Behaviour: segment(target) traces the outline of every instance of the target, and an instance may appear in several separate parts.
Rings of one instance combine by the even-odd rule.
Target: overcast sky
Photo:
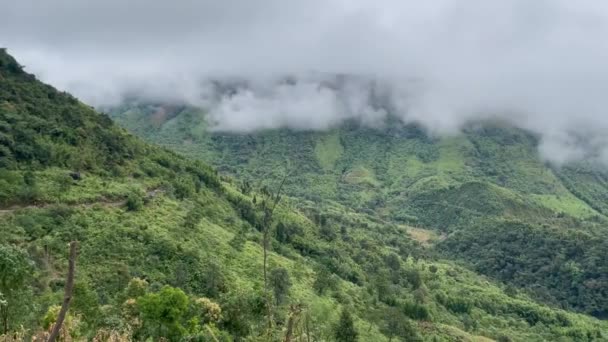
[[[420,122],[434,134],[454,134],[469,120],[498,117],[541,135],[540,153],[553,162],[564,162],[592,152],[608,162],[608,2],[597,0],[415,0],[270,0],[176,1],[140,0],[1,0],[0,43],[43,80],[71,92],[93,105],[118,105],[125,94],[137,94],[149,100],[181,101],[209,108],[211,121],[217,129],[241,131],[278,127],[325,129],[352,117],[375,126],[388,114],[369,103],[370,83],[352,81],[338,89],[322,86],[326,73],[348,73],[381,80],[382,90],[390,100],[392,113],[407,122]],[[248,80],[251,87],[217,99],[208,80],[235,76]],[[276,79],[286,75],[298,75],[299,82],[277,84]],[[583,148],[578,142],[582,135],[588,141]]]

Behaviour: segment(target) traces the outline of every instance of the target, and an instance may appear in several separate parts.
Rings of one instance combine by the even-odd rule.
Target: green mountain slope
[[[120,124],[148,140],[170,148],[184,155],[211,163],[222,172],[254,183],[258,180],[278,177],[288,169],[292,174],[286,186],[288,195],[321,203],[338,203],[362,213],[370,214],[391,222],[432,229],[448,237],[436,248],[445,255],[463,261],[480,272],[525,290],[537,298],[551,304],[588,313],[600,317],[608,317],[608,262],[603,255],[608,227],[605,204],[608,193],[606,171],[587,165],[572,165],[559,168],[550,167],[538,157],[536,136],[497,122],[472,125],[460,136],[441,138],[430,137],[418,127],[389,122],[385,128],[372,129],[349,123],[328,132],[308,132],[284,130],[272,130],[246,134],[232,134],[208,131],[204,111],[186,107],[154,105],[127,105],[112,110],[111,114]],[[509,225],[524,227],[521,234],[503,244],[490,243],[507,239],[495,232]],[[564,263],[575,266],[580,272],[573,273]],[[535,244],[533,248],[527,248],[531,238]],[[477,260],[482,252],[485,260]],[[510,258],[503,256],[518,253]]]
[[[319,203],[290,197],[283,198],[269,226],[264,228],[264,202],[269,200],[265,187],[275,190],[280,177],[250,184],[219,176],[212,168],[136,138],[72,97],[43,84],[25,72],[4,50],[0,51],[0,323],[1,340],[39,338],[54,323],[61,300],[67,266],[67,242],[79,240],[75,291],[63,332],[76,340],[144,340],[251,341],[284,340],[291,317],[294,338],[316,341],[334,340],[338,332],[350,331],[351,319],[360,341],[482,341],[493,340],[534,341],[557,340],[596,341],[608,339],[608,325],[605,321],[539,304],[524,293],[502,285],[441,257],[431,249],[408,237],[410,233],[429,244],[430,233],[353,210],[336,202]],[[270,291],[264,291],[262,233],[267,228],[271,237],[269,260]],[[352,178],[381,181],[364,166]],[[267,303],[271,303],[271,329],[267,329]],[[320,151],[329,165],[338,158]],[[352,187],[364,186],[353,180]]]
[[[525,132],[496,123],[488,123],[484,126],[470,128],[464,136],[449,138],[430,138],[417,126],[400,126],[398,122],[387,123],[391,128],[369,129],[352,123],[331,132],[306,132],[283,130],[275,130],[246,134],[209,133],[204,118],[204,112],[192,108],[140,105],[114,109],[111,114],[118,122],[139,135],[188,155],[208,160],[217,166],[220,171],[252,178],[262,174],[271,175],[277,167],[297,170],[291,182],[294,186],[289,191],[300,196],[314,199],[321,194],[324,199],[336,200],[357,209],[368,209],[392,219],[421,220],[423,224],[446,230],[458,225],[454,222],[443,223],[421,217],[416,209],[402,203],[416,198],[421,192],[432,194],[473,182],[483,182],[496,187],[478,190],[489,196],[499,186],[502,197],[517,201],[523,195],[528,202],[523,209],[533,206],[567,214],[579,218],[589,218],[603,214],[604,196],[608,194],[604,181],[598,183],[607,173],[569,169],[558,170],[547,167],[538,157],[535,137]],[[504,214],[529,218],[526,212],[501,208]],[[475,209],[476,203],[465,204],[465,208]],[[306,187],[296,186],[305,181]]]

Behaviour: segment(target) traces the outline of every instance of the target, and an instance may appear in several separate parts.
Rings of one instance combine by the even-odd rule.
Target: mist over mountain
[[[253,3],[234,1],[187,1],[177,7],[160,1],[133,1],[128,4],[117,0],[89,3],[66,0],[41,5],[28,0],[6,5],[0,28],[4,34],[0,41],[45,81],[74,93],[88,103],[98,106],[121,104],[126,97],[135,96],[155,101],[176,102],[207,108],[215,129],[241,132],[280,127],[321,130],[338,125],[345,120],[356,119],[373,126],[382,120],[389,112],[370,103],[369,83],[347,82],[338,90],[325,86],[325,74],[362,75],[383,84],[384,91],[391,99],[391,114],[407,123],[414,122],[421,124],[434,134],[454,134],[470,121],[496,118],[541,135],[540,152],[544,158],[559,164],[583,158],[608,159],[608,143],[602,133],[608,128],[607,101],[604,93],[608,86],[608,71],[605,67],[608,47],[601,43],[608,32],[608,5],[595,1],[467,1],[443,0],[427,4],[411,1],[264,1]],[[245,79],[251,87],[239,87],[232,94],[217,96],[212,80]],[[276,82],[288,75],[296,75],[299,81],[292,83]]]
[[[498,118],[541,135],[540,150],[544,158],[559,164],[589,156],[607,161],[608,145],[602,133],[608,128],[607,101],[604,94],[608,87],[608,72],[604,65],[608,52],[608,47],[601,43],[608,32],[608,5],[595,1],[466,1],[443,0],[427,4],[410,1],[261,1],[254,4],[237,1],[188,1],[177,7],[158,1],[109,1],[90,3],[68,0],[35,5],[29,0],[16,2],[4,7],[5,18],[0,25],[3,35],[0,44],[8,46],[28,66],[44,80],[74,93],[86,102],[99,106],[120,104],[127,96],[137,96],[158,101],[176,101],[208,108],[212,124],[219,130],[250,131],[266,128],[326,129],[352,118],[374,125],[387,115],[369,103],[369,87],[355,82],[338,91],[323,86],[323,78],[306,76],[311,72],[362,75],[384,82],[393,99],[394,115],[408,122],[418,122],[435,134],[452,134],[471,120]],[[214,96],[210,81],[235,77],[246,80],[255,87],[237,89],[237,93],[209,102]],[[305,75],[294,84],[276,83],[286,75]],[[580,135],[588,139],[584,145],[577,142]],[[411,80],[419,80],[413,90]]]
[[[586,0],[435,1],[431,3],[392,0],[228,1],[52,1],[14,0],[1,6],[0,41],[0,341],[59,340],[88,341],[464,341],[608,341],[608,145],[606,46],[601,43],[608,32],[608,5]]]

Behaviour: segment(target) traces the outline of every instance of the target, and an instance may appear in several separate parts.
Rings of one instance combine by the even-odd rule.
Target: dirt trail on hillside
[[[59,205],[66,205],[70,207],[89,208],[98,205],[108,208],[116,207],[120,207],[126,205],[127,200],[123,198],[124,199],[114,199],[102,198],[97,200],[89,202],[68,204],[62,203],[46,203],[23,205],[15,205],[8,207],[4,208],[0,208],[0,216],[12,213],[19,210],[28,209],[43,209]],[[147,198],[153,198],[160,194],[162,194],[166,191],[158,188],[148,189],[145,194]]]
[[[90,202],[82,203],[67,204],[63,203],[43,203],[39,204],[19,205],[15,205],[5,208],[0,208],[0,216],[9,214],[19,210],[30,209],[43,209],[55,206],[62,205],[66,205],[70,207],[90,208],[96,205],[100,205],[104,207],[119,207],[127,204],[125,199],[116,200],[106,199],[101,199],[99,200]]]

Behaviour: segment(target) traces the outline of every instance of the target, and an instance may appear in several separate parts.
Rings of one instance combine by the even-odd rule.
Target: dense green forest
[[[402,125],[396,119],[379,128],[365,128],[353,122],[328,132],[272,130],[248,134],[210,133],[203,110],[188,107],[133,104],[111,110],[113,117],[121,124],[149,141],[166,146],[185,155],[209,162],[224,173],[255,183],[257,179],[276,178],[286,169],[294,171],[286,186],[289,195],[321,203],[339,203],[358,212],[375,216],[392,223],[430,229],[443,237],[433,250],[448,258],[461,261],[476,271],[523,290],[534,298],[547,304],[604,318],[608,317],[608,259],[605,255],[608,226],[606,203],[608,196],[608,175],[604,169],[585,163],[553,167],[540,158],[537,150],[538,138],[529,133],[498,122],[470,125],[461,136],[434,138],[415,125]]]
[[[62,329],[61,340],[280,341],[596,341],[608,340],[608,323],[597,318],[606,314],[606,269],[601,237],[605,224],[602,189],[585,173],[572,170],[553,171],[528,158],[514,165],[506,159],[519,153],[530,158],[533,148],[516,139],[534,140],[523,132],[509,131],[519,144],[510,149],[497,149],[490,132],[474,132],[478,146],[471,140],[435,141],[414,127],[401,127],[391,135],[354,127],[327,133],[269,132],[254,136],[217,135],[182,120],[195,120],[193,109],[177,109],[151,119],[145,110],[119,117],[119,121],[162,148],[127,133],[108,117],[29,75],[5,50],[0,50],[0,329],[4,341],[43,337],[56,321],[66,285],[68,242],[79,241],[73,299]],[[529,172],[513,180],[511,166]],[[403,152],[383,150],[385,141]],[[220,172],[204,163],[202,159],[214,164]]]

